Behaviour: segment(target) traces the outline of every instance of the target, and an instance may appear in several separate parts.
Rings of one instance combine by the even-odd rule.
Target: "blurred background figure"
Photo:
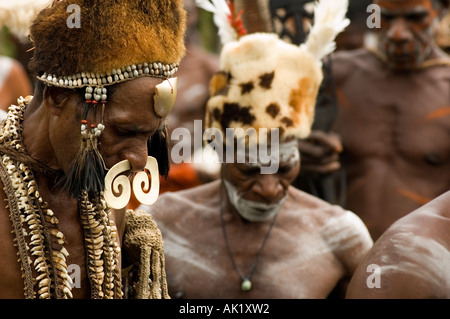
[[[32,54],[26,51],[31,48],[31,44],[28,40],[28,31],[31,17],[36,15],[39,10],[52,1],[48,0],[37,0],[32,2],[20,0],[11,1],[7,0],[0,0],[0,110],[6,112],[11,104],[17,104],[17,98],[21,96],[25,97],[32,94],[32,84],[27,69],[28,62]],[[1,115],[6,115],[2,111]]]
[[[372,2],[372,0],[350,0],[347,15],[351,22],[349,26],[345,29],[343,33],[338,36],[336,40],[337,50],[352,50],[357,49],[363,47],[367,44],[373,42],[373,31],[367,27],[367,19],[370,14],[366,12],[368,7]]]
[[[202,151],[194,148],[194,121],[199,120],[203,121],[205,117],[205,111],[206,103],[209,97],[209,82],[211,78],[219,69],[219,62],[217,54],[207,51],[202,44],[202,39],[198,30],[199,16],[199,11],[195,4],[195,0],[185,0],[185,5],[188,15],[186,37],[186,54],[180,64],[179,70],[177,74],[178,78],[178,92],[176,102],[168,118],[169,137],[171,136],[174,129],[182,127],[188,129],[191,135],[191,140],[171,141],[171,149],[175,143],[190,143],[191,153],[193,159],[195,151]],[[189,188],[217,178],[219,166],[213,165],[212,167],[205,163],[178,163],[180,164],[171,163],[171,168],[168,179],[161,181],[161,193],[169,190],[174,191]],[[203,133],[203,124],[202,131],[198,133]]]
[[[12,58],[4,56],[0,56],[0,109],[6,112],[11,104],[17,104],[17,97],[22,96],[24,97],[32,93],[32,87],[30,81],[26,72],[24,68],[20,62]]]

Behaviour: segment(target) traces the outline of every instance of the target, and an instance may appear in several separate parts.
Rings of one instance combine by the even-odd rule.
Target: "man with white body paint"
[[[368,231],[360,219],[353,213],[328,203],[289,186],[300,170],[299,139],[309,134],[314,113],[315,100],[322,77],[320,61],[324,54],[330,53],[319,46],[332,47],[328,41],[318,44],[314,29],[312,40],[300,47],[285,43],[273,34],[257,33],[243,36],[238,40],[226,43],[221,54],[221,71],[212,78],[210,85],[211,97],[207,104],[206,126],[224,132],[228,128],[254,128],[256,133],[268,128],[271,133],[270,137],[263,135],[226,139],[222,146],[226,153],[237,150],[236,141],[245,140],[245,150],[249,152],[255,144],[269,143],[269,148],[276,154],[269,163],[257,158],[254,162],[250,153],[244,163],[237,162],[240,153],[235,152],[235,161],[222,163],[221,179],[192,189],[162,195],[153,207],[141,207],[152,214],[161,230],[165,244],[166,270],[169,292],[172,298],[325,298],[337,295],[343,297],[346,285],[360,261],[373,244]],[[331,19],[336,25],[327,25],[328,21],[316,16],[316,23],[337,32],[344,26],[346,1],[322,0],[319,7],[330,18],[341,15],[342,19]],[[274,173],[263,174],[266,167],[278,167]]]
[[[450,258],[450,191],[449,191],[397,221],[382,235],[357,269],[348,289],[348,298],[381,298],[402,299],[407,298],[420,299],[439,298],[446,299],[450,298],[450,274],[449,270]]]
[[[245,164],[223,164],[221,180],[180,192],[162,194],[150,211],[161,230],[165,244],[166,272],[170,297],[175,298],[267,299],[276,298],[284,299],[299,298],[328,298],[333,291],[344,293],[346,284],[360,261],[373,244],[367,230],[356,215],[289,186],[299,169],[298,155],[297,161],[280,163],[280,171],[275,174],[260,174],[259,168]],[[245,290],[244,282],[250,274],[251,291]],[[223,238],[225,229],[227,239]],[[231,259],[227,246],[231,251]]]

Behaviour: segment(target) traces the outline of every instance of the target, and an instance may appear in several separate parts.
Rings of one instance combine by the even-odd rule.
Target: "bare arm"
[[[450,294],[448,287],[450,277],[446,268],[450,261],[450,254],[443,238],[439,238],[439,228],[434,226],[434,222],[445,224],[442,219],[426,223],[429,216],[422,218],[414,218],[414,223],[418,227],[409,227],[402,224],[390,230],[381,237],[356,270],[348,289],[347,298],[356,298],[360,299],[371,298],[386,298],[390,299],[409,298],[421,299],[436,298],[449,298]],[[426,230],[421,232],[421,228]],[[426,232],[432,230],[430,234]]]
[[[443,289],[433,279],[428,277],[426,267],[412,271],[406,267],[402,267],[401,263],[394,265],[386,265],[380,266],[381,263],[371,263],[371,261],[366,261],[360,265],[352,279],[348,288],[346,298],[349,299],[420,299],[443,298],[447,298]],[[442,282],[443,286],[446,283]]]
[[[0,87],[0,108],[7,111],[9,106],[17,102],[17,98],[21,96],[25,97],[32,94],[32,89],[30,81],[23,67],[20,63],[13,59],[10,71],[4,83],[3,87]]]

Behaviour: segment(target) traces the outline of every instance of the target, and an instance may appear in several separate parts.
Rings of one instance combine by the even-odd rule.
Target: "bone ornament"
[[[158,163],[154,157],[149,156],[144,170],[137,173],[134,177],[132,183],[132,187],[129,177],[123,173],[130,172],[131,166],[130,161],[126,160],[122,161],[113,166],[108,172],[105,178],[105,189],[104,194],[105,200],[108,206],[114,209],[124,209],[130,200],[132,190],[139,203],[146,205],[151,205],[155,203],[158,197],[160,189]]]
[[[172,77],[174,78],[169,78],[165,80],[159,84],[155,87],[154,104],[154,108],[155,112],[158,116],[163,117],[167,116],[172,109],[174,105],[176,99],[177,93],[177,77]]]

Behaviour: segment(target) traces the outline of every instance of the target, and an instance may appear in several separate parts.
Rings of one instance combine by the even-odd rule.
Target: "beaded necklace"
[[[0,144],[2,153],[0,157],[0,177],[4,185],[4,189],[7,199],[10,219],[12,223],[14,236],[14,244],[17,248],[18,259],[24,280],[24,298],[72,298],[72,280],[67,271],[66,259],[69,254],[63,245],[66,243],[64,235],[58,228],[59,222],[53,212],[39,194],[38,187],[29,163],[36,162],[26,154],[22,139],[22,127],[23,113],[32,97],[18,99],[18,106],[12,105],[9,109],[9,113],[0,130]],[[98,193],[91,202],[86,191],[80,193],[79,204],[79,209],[83,227],[86,252],[86,264],[88,276],[91,286],[91,298],[122,298],[120,272],[117,265],[120,248],[116,241],[117,231],[110,216],[110,212],[103,198],[103,193]],[[25,157],[26,161],[18,160]]]

